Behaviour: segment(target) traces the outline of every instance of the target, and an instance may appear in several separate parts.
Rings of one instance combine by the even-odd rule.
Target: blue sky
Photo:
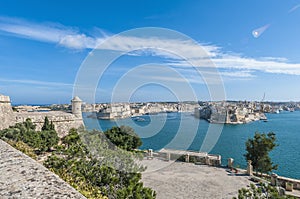
[[[18,1],[12,0],[0,3],[0,93],[11,96],[13,103],[68,103],[73,94],[73,86],[82,63],[95,47],[115,34],[135,28],[156,27],[171,29],[187,35],[199,43],[204,48],[221,75],[225,87],[226,99],[235,100],[260,100],[266,92],[266,100],[283,101],[300,101],[300,38],[300,1],[292,0],[283,1],[277,0],[260,1],[256,0],[247,1],[227,0],[198,1],[194,0],[154,1],[44,1]],[[111,65],[101,78],[96,93],[96,102],[110,102],[113,89],[122,76],[132,69],[141,64],[153,63],[164,64],[177,71],[188,80],[199,100],[209,100],[210,98],[206,85],[191,67],[182,60],[168,54],[153,50],[136,52],[121,57]],[[165,85],[157,85],[157,80],[163,80],[178,83],[173,85],[180,89],[181,81],[170,73],[159,70],[154,65],[152,71],[146,71],[130,80],[141,78],[147,80],[150,84],[142,86],[132,94],[130,101],[168,101],[176,100],[176,93]],[[150,41],[145,38],[138,41],[144,45],[155,42],[162,45],[164,49],[173,48],[184,49],[191,52],[191,59],[197,58],[193,53],[194,46],[175,41],[170,42],[167,37],[160,40]],[[129,40],[125,39],[118,45],[121,50],[124,46],[134,49],[135,40]],[[114,93],[117,101],[126,101],[123,97],[128,91],[123,88],[121,92]],[[109,46],[106,50],[119,50]],[[186,100],[190,99],[187,94]]]

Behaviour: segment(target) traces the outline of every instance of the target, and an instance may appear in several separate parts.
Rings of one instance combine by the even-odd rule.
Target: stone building
[[[124,103],[121,103],[117,104],[110,104],[110,105],[103,108],[99,110],[98,114],[97,112],[97,117],[100,119],[109,119],[122,118],[126,118],[131,116],[131,113],[130,104]]]
[[[32,122],[36,125],[36,130],[41,130],[44,122],[45,117],[47,116],[49,120],[53,122],[56,130],[59,136],[62,137],[66,135],[71,128],[78,128],[84,125],[82,118],[81,104],[82,102],[78,97],[74,97],[72,101],[72,113],[69,113],[61,111],[36,112],[14,112],[11,105],[10,98],[7,96],[0,95],[0,130],[8,127],[17,123],[26,121],[27,118],[30,118]]]

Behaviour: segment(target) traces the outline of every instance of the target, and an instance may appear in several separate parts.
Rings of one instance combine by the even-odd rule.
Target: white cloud
[[[182,58],[191,59],[208,58],[212,56],[216,56],[220,48],[216,46],[207,44],[201,44],[197,45],[197,43],[192,41],[186,40],[174,39],[151,37],[145,38],[130,36],[121,36],[117,35],[109,42],[104,42],[96,47],[98,49],[114,50],[116,51],[127,52],[136,51],[133,55],[140,55],[151,54],[155,56],[161,56],[166,58],[179,59],[183,59],[179,56],[188,55],[188,57],[184,57]],[[201,54],[199,54],[199,45],[201,46],[202,50]]]
[[[0,31],[8,33],[16,36],[44,42],[48,42],[57,44],[68,48],[79,49],[89,48],[91,49],[95,47],[101,40],[97,39],[78,32],[75,28],[66,27],[62,25],[58,24],[50,23],[44,23],[40,24],[27,21],[22,19],[6,17],[0,17]]]
[[[13,83],[26,84],[30,84],[43,86],[56,87],[70,87],[74,85],[72,84],[60,82],[54,82],[40,81],[36,80],[20,79],[12,79],[0,78],[0,82]]]
[[[107,34],[101,37],[94,37],[88,36],[75,28],[67,27],[59,24],[47,23],[40,24],[26,21],[21,19],[5,17],[0,17],[0,31],[8,33],[12,35],[45,42],[49,42],[72,49],[82,49],[86,48],[91,49],[95,48],[118,51],[125,52],[131,52],[130,54],[135,56],[148,55],[159,56],[167,59],[170,65],[175,67],[190,68],[192,64],[201,68],[214,65],[221,70],[229,70],[222,73],[223,76],[231,77],[250,78],[256,77],[252,73],[258,71],[268,73],[273,73],[295,75],[300,75],[300,63],[291,63],[286,58],[280,57],[272,57],[252,58],[229,52],[224,52],[221,47],[211,44],[198,44],[195,42],[177,39],[150,37],[118,36],[114,36],[113,42],[103,42],[108,38]],[[204,50],[199,53],[199,45]],[[186,63],[187,59],[191,63]]]
[[[135,56],[149,54],[156,56],[160,56],[169,59],[169,64],[173,66],[178,66],[191,67],[191,64],[201,68],[214,65],[219,69],[242,70],[248,70],[247,74],[238,72],[231,75],[231,76],[250,77],[254,77],[251,73],[258,71],[269,73],[276,73],[294,75],[300,75],[300,63],[290,63],[287,58],[279,57],[272,57],[252,58],[243,56],[239,54],[229,52],[225,52],[218,46],[208,44],[198,44],[190,41],[179,40],[160,38],[148,38],[126,37],[119,37],[112,42],[105,42],[96,48],[103,49],[121,51],[126,52],[135,51],[133,55]],[[199,54],[199,45],[204,49]],[[230,75],[225,72],[226,77]],[[136,50],[138,49],[142,49],[138,52]]]
[[[67,35],[62,37],[59,41],[59,45],[69,48],[79,49],[88,48],[92,49],[93,48],[99,43],[103,40],[101,39],[96,39],[89,37],[88,37],[84,34],[78,34],[76,35]]]
[[[232,56],[229,54],[225,54],[218,58],[214,58],[214,56],[211,60],[215,63],[218,68],[231,69],[245,69],[255,71],[260,71],[268,73],[273,73],[295,75],[300,75],[300,64],[298,63],[291,63],[279,61],[273,60],[275,61],[262,60],[251,58],[247,58],[236,56]]]

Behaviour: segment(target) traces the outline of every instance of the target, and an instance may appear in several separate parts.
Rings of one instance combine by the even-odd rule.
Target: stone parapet
[[[10,98],[9,96],[0,95],[0,103],[9,103],[10,104],[11,103]]]
[[[85,197],[78,192],[72,187],[65,182],[56,175],[45,168],[45,167],[19,151],[15,149],[0,139],[0,199],[17,198],[48,198],[71,199],[84,199]]]

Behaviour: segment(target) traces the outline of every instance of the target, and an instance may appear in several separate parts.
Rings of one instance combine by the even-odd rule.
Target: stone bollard
[[[148,149],[148,159],[153,159],[153,150],[152,149]]]
[[[205,159],[205,163],[206,165],[210,165],[210,160],[208,156],[206,156]]]
[[[271,178],[271,185],[274,186],[278,186],[278,175],[274,173],[272,173]]]
[[[229,168],[233,168],[234,159],[232,158],[228,158],[228,166]]]
[[[253,176],[253,170],[252,161],[250,160],[248,160],[247,167],[247,175],[252,176]]]
[[[185,157],[185,162],[189,162],[189,154],[186,154]]]
[[[167,161],[170,161],[171,158],[170,153],[166,153],[166,157]]]

